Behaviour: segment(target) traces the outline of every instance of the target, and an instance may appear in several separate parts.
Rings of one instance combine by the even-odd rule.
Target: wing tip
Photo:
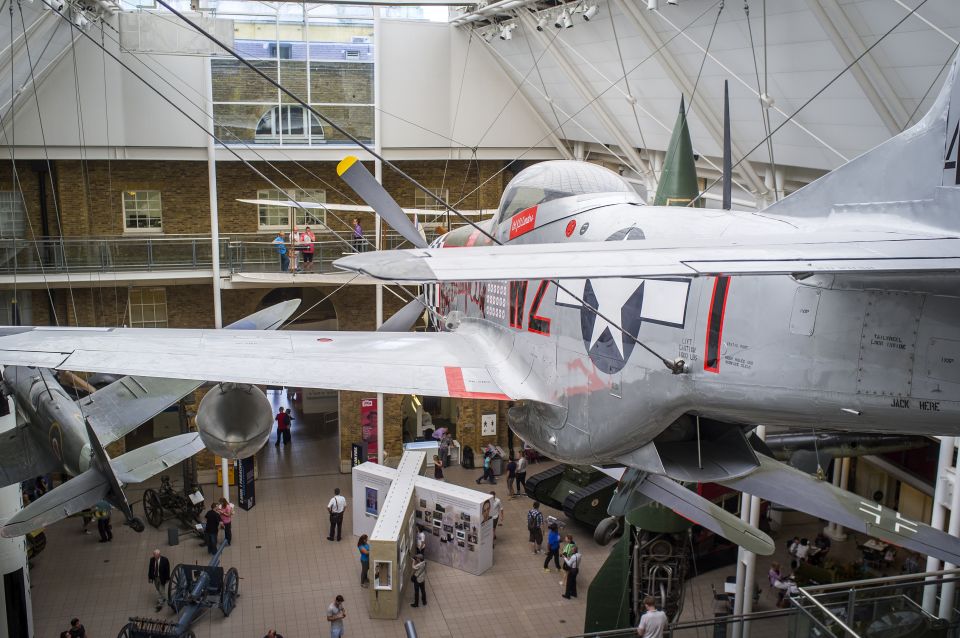
[[[342,177],[345,172],[355,163],[359,160],[356,156],[348,155],[337,164],[336,171],[338,176]]]

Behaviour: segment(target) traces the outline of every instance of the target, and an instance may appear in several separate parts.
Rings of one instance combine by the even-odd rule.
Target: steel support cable
[[[932,90],[936,85],[940,77],[952,61],[957,52],[960,47],[960,42],[953,47],[950,53],[921,98],[901,129],[901,133],[908,128],[913,119]]]
[[[571,121],[578,126],[599,145],[610,153],[614,157],[622,163],[627,164],[626,160],[620,156],[608,146],[594,135],[589,130],[574,119],[576,114],[569,117],[566,121]],[[585,64],[589,65],[594,73],[600,78],[607,82],[611,81],[575,49],[570,48],[570,51],[581,59]],[[496,55],[504,65],[516,71],[515,67],[493,47],[489,47],[492,54]],[[701,159],[710,166],[720,172],[722,169],[707,156],[701,154]],[[656,117],[648,112],[642,107],[637,107],[643,110],[658,124],[668,133],[672,130],[663,123],[659,121]],[[615,88],[623,94],[625,98],[629,95],[616,85],[622,77],[615,80],[611,88]],[[533,90],[544,96],[543,92],[535,85],[528,81],[527,84],[529,84]],[[742,189],[747,190],[739,181],[734,180],[734,183]],[[556,107],[561,114],[566,115],[562,108]],[[459,206],[461,202],[456,202],[453,206]],[[528,148],[523,154],[529,151]],[[696,148],[693,150],[696,152]]]
[[[768,138],[774,135],[791,121],[812,102],[855,65],[899,26],[924,5],[929,1],[922,0],[918,5],[896,23],[854,59],[813,95],[809,98],[786,119],[743,155],[737,162],[733,163],[732,168],[735,168],[744,162],[752,153],[765,144]],[[722,176],[710,184],[705,191],[692,200],[687,206],[692,206],[704,196],[702,195],[723,180]]]
[[[560,133],[560,139],[567,139],[559,118],[554,101],[547,90],[546,85],[539,67],[539,60],[543,57],[559,36],[559,29],[556,34],[539,58],[534,55],[530,38],[524,36],[531,59],[540,81],[543,92],[550,107]],[[524,80],[516,84],[517,90],[520,90],[526,77],[525,75]]]
[[[278,185],[250,162],[244,158],[229,145],[225,144],[216,134],[206,131],[206,126],[198,121],[158,89],[152,85],[141,75],[124,62],[116,55],[106,49],[102,49],[106,54],[167,103],[189,121],[206,132],[216,142],[242,163],[249,168],[259,177],[278,190],[286,194],[285,190]],[[81,29],[80,33],[97,46],[100,46],[91,36]],[[339,241],[352,248],[352,244],[335,234]],[[68,20],[65,16],[58,13],[61,19]],[[49,7],[49,0],[42,0]]]
[[[592,105],[593,102],[599,99],[623,79],[634,72],[660,52],[671,42],[695,24],[718,4],[720,0],[715,0],[704,10],[666,40],[658,47],[630,69],[627,73],[611,82],[590,101],[566,117],[565,123],[571,121]],[[511,161],[515,162],[522,158],[560,129],[554,128],[532,145],[528,147]],[[504,167],[493,174],[477,187],[478,190],[504,172],[511,163],[507,163]],[[468,197],[474,193],[470,192],[464,197]],[[459,201],[453,205],[458,205]]]
[[[653,164],[648,146],[645,139],[637,110],[637,98],[633,94],[626,71],[625,63],[620,43],[613,16],[612,4],[608,4],[607,9],[618,55],[621,71],[628,96],[628,98],[634,118],[647,163],[649,172],[653,179],[654,185],[658,186],[659,180],[653,168]]]
[[[106,153],[108,184],[108,209],[113,216],[113,201],[111,153],[109,132],[110,128],[107,68],[105,50],[105,21],[100,19],[101,35],[101,55],[104,97],[104,110],[106,145]],[[115,326],[120,327],[121,318],[118,313],[119,305],[119,298],[118,287],[115,281],[113,287],[114,293],[114,304]],[[103,307],[102,286],[102,280],[98,272],[98,283],[101,293],[101,307]]]
[[[719,18],[724,10],[725,2],[721,0],[719,6],[708,40],[693,86],[691,94],[685,115],[688,115],[693,106],[699,83],[705,63],[709,55],[710,48],[717,29]]]
[[[463,68],[460,75],[461,79],[454,111],[454,115],[450,130],[451,141],[456,129],[456,124],[458,119],[460,106],[464,88],[468,63],[475,33],[471,30],[468,36],[467,48],[465,54]],[[451,143],[448,149],[448,153],[444,163],[443,173],[440,188],[441,194],[445,186],[448,167],[453,151],[453,144]]]
[[[748,31],[753,62],[757,84],[758,103],[760,108],[761,120],[763,124],[765,136],[767,140],[767,146],[769,169],[773,183],[773,190],[775,202],[779,200],[776,178],[776,170],[772,142],[770,135],[769,111],[764,102],[763,97],[766,93],[766,89],[761,89],[761,82],[757,60],[755,46],[750,17],[750,12],[748,0],[744,0],[744,9]],[[766,29],[765,24],[766,18],[764,9],[764,43],[765,77],[767,60],[766,53]]]

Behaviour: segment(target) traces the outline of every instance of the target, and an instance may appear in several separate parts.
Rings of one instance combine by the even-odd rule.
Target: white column
[[[34,634],[29,575],[26,558],[25,538],[22,536],[13,538],[0,538],[0,576],[14,573],[21,569],[26,628],[27,635],[32,638]],[[0,521],[4,522],[12,517],[22,509],[22,494],[18,483],[0,489]],[[6,398],[9,414],[0,418],[0,432],[6,432],[14,429],[16,425],[14,399]],[[0,638],[12,638],[8,632],[7,604],[1,604],[0,609]],[[6,591],[5,579],[0,578],[0,593],[5,601],[12,599],[17,593]]]
[[[833,477],[833,485],[845,491],[848,487],[851,460],[849,456],[842,459],[835,459],[834,464]],[[839,541],[844,541],[847,537],[843,526],[832,522],[824,531],[832,540]]]
[[[957,469],[955,466],[952,472],[948,471],[944,475],[952,483],[952,490],[948,531],[951,536],[960,536],[960,486],[957,475]],[[949,582],[942,585],[938,616],[947,620],[952,620],[953,610],[953,603],[955,592],[955,583]],[[943,566],[944,570],[954,569],[958,566],[946,561]]]
[[[222,328],[222,316],[220,276],[219,233],[217,195],[216,160],[216,150],[213,136],[214,128],[211,64],[209,55],[205,60],[205,75],[207,110],[207,127],[208,131],[207,140],[208,183],[210,210],[212,270],[213,276],[214,317],[216,329]]]
[[[744,594],[741,614],[746,615],[752,614],[753,609],[753,593],[755,588],[756,560],[756,554],[749,551],[743,551],[744,565]],[[749,502],[749,524],[755,528],[759,528],[760,506],[760,498],[752,495]],[[750,621],[745,621],[742,625],[740,638],[749,638],[750,632]],[[756,433],[761,440],[765,440],[765,426],[757,426]]]
[[[952,465],[953,454],[956,443],[955,437],[940,437],[940,447],[936,477],[935,489],[930,526],[937,530],[943,530],[946,522],[946,508],[944,504],[946,497],[948,480],[946,476],[947,469]],[[924,589],[922,604],[923,609],[928,613],[934,614],[936,603],[937,588],[934,584]],[[926,571],[938,571],[941,567],[941,562],[937,557],[927,556]]]
[[[377,154],[382,156],[381,125],[381,77],[380,73],[381,63],[381,7],[374,5],[374,53],[375,57],[374,72],[374,147]],[[384,398],[383,393],[377,393],[377,462],[382,465],[384,461]],[[375,285],[376,305],[376,325],[378,329],[383,324],[383,286],[379,283]],[[375,215],[375,250],[381,250],[381,216]],[[382,184],[383,178],[383,168],[382,161],[378,159],[375,162],[375,179]]]
[[[746,596],[745,582],[746,566],[746,552],[742,547],[738,547],[736,568],[735,593],[733,615],[742,615],[744,608],[744,600]],[[749,522],[750,518],[751,498],[748,494],[742,492],[740,500],[740,519],[744,522]],[[732,638],[741,638],[743,628],[740,622],[736,622],[731,625],[732,633]]]

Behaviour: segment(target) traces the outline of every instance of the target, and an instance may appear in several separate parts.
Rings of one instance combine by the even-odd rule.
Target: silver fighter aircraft
[[[22,535],[88,508],[104,498],[121,511],[131,528],[139,532],[144,530],[143,522],[134,516],[122,488],[127,484],[141,482],[199,452],[204,446],[199,433],[182,434],[145,445],[111,460],[103,447],[121,438],[200,386],[204,381],[136,376],[124,377],[76,401],[70,397],[52,369],[9,365],[3,369],[3,378],[7,388],[14,396],[17,413],[17,428],[0,440],[0,486],[15,484],[52,472],[61,472],[75,477],[48,492],[3,523],[0,535],[10,537]],[[275,329],[295,311],[300,301],[292,300],[266,308],[226,327],[233,330]]]
[[[617,174],[578,162],[545,162],[522,171],[509,183],[495,217],[476,228],[459,229],[425,247],[406,217],[356,160],[345,160],[337,171],[372,207],[419,248],[345,257],[337,265],[389,281],[433,282],[424,299],[442,330],[434,333],[307,332],[234,334],[202,330],[99,330],[14,329],[0,339],[0,362],[67,369],[395,393],[521,401],[510,413],[510,427],[537,449],[563,462],[628,465],[614,507],[629,509],[652,499],[758,553],[772,553],[772,539],[685,488],[678,481],[714,481],[960,565],[960,540],[779,462],[750,431],[757,424],[828,428],[857,433],[960,434],[960,173],[958,166],[960,94],[956,62],[930,112],[915,126],[759,213],[647,206]]]

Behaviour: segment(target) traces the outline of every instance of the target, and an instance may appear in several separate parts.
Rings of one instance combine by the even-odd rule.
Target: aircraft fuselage
[[[617,459],[658,437],[685,437],[677,419],[690,414],[727,423],[750,425],[759,423],[897,433],[960,434],[960,331],[954,319],[960,315],[960,300],[932,287],[921,293],[913,281],[902,292],[873,286],[867,277],[756,276],[649,279],[618,278],[559,281],[502,281],[441,283],[431,293],[439,315],[463,321],[482,321],[509,332],[552,393],[552,405],[527,405],[511,413],[511,426],[530,443],[555,458],[573,462],[605,462]],[[487,227],[503,243],[559,243],[577,241],[641,241],[646,238],[695,238],[790,232],[786,221],[748,213],[677,207],[647,207],[614,194],[585,201],[556,200],[493,222]],[[444,247],[487,245],[491,242],[475,229],[462,228],[441,240]],[[610,323],[616,323],[666,360],[683,359],[685,372],[677,374]],[[584,308],[585,303],[598,309],[605,319]]]

